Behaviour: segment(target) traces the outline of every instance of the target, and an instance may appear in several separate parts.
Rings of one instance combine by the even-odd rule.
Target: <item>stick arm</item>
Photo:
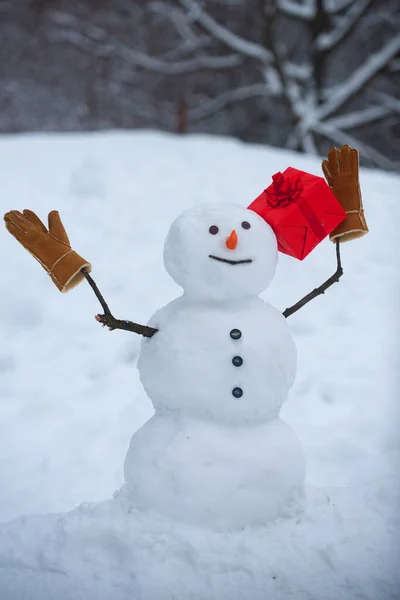
[[[82,273],[91,287],[100,303],[105,314],[95,316],[96,320],[104,326],[108,326],[109,330],[112,331],[116,329],[119,329],[133,332],[144,337],[151,337],[158,332],[158,329],[138,324],[131,321],[116,319],[112,314],[107,304],[93,279],[85,269],[82,269]]]
[[[340,278],[343,274],[343,270],[341,262],[340,249],[340,242],[338,238],[335,242],[336,246],[336,250],[337,268],[334,274],[328,279],[320,286],[305,296],[299,301],[287,309],[283,312],[283,316],[287,318],[296,312],[306,304],[316,297],[324,293],[330,286],[339,281]]]

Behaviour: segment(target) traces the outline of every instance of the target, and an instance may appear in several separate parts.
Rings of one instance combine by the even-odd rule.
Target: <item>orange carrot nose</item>
[[[226,241],[226,245],[228,249],[233,250],[236,248],[238,241],[238,237],[235,230],[233,230],[230,235],[227,239]]]

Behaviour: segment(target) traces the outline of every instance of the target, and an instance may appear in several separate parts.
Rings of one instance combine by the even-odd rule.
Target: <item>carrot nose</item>
[[[230,235],[227,239],[226,241],[226,245],[228,249],[233,250],[236,248],[238,241],[238,237],[235,230],[233,230]]]

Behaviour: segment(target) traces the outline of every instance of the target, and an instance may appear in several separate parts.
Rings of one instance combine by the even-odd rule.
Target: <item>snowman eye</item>
[[[242,228],[246,229],[250,229],[251,227],[250,223],[246,221],[243,221],[241,225],[242,225]]]
[[[215,235],[219,232],[219,228],[215,225],[211,225],[213,226],[210,226],[209,231],[210,234]]]

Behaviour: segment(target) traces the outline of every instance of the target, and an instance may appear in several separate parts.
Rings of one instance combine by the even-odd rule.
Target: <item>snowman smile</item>
[[[252,259],[236,260],[226,259],[212,255],[209,255],[209,257],[215,260],[226,263],[231,265],[244,264],[248,264],[253,262]]]

